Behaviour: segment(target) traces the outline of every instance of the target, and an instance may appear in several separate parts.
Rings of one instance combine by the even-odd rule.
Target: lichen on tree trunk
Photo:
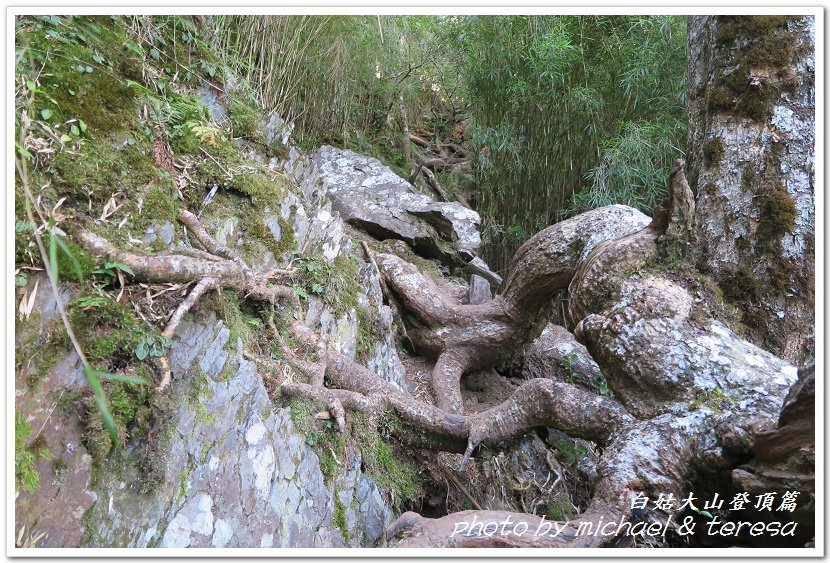
[[[800,365],[814,355],[814,129],[815,18],[811,16],[774,16],[690,16],[688,37],[689,139],[690,184],[697,195],[696,232],[697,262],[718,282],[725,298],[740,309],[746,337],[755,344]]]

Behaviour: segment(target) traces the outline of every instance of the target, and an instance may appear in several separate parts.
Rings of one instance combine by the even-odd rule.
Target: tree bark
[[[688,37],[689,139],[690,182],[697,195],[696,232],[699,264],[719,283],[726,299],[739,307],[748,340],[795,363],[804,364],[814,355],[814,127],[815,20],[813,16],[690,16]]]

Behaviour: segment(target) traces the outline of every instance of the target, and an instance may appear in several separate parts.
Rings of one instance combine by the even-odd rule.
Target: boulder
[[[395,238],[406,241],[417,252],[425,257],[437,259],[446,264],[465,264],[474,257],[481,243],[478,227],[480,223],[480,215],[456,202],[438,202],[427,196],[417,192],[413,186],[375,158],[364,156],[349,150],[323,146],[310,156],[322,190],[328,194],[333,210],[339,212],[343,220],[381,239]]]
[[[473,305],[485,303],[492,300],[492,296],[490,284],[488,281],[479,275],[473,274],[470,279],[470,282],[468,290],[468,303]]]

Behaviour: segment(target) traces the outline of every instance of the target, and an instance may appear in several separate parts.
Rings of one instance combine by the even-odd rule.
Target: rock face
[[[181,407],[170,422],[169,450],[166,454],[167,477],[154,501],[144,502],[115,482],[110,483],[111,508],[96,507],[88,522],[103,540],[120,538],[124,545],[171,547],[255,547],[344,546],[343,532],[332,522],[336,495],[346,508],[348,532],[353,545],[370,545],[382,538],[383,526],[391,515],[379,491],[360,470],[360,457],[353,457],[331,484],[325,482],[317,454],[292,424],[290,408],[276,408],[269,398],[254,364],[241,358],[242,341],[229,342],[229,330],[210,313],[185,325],[176,333],[179,344],[169,355],[174,372],[199,380],[195,396],[185,383],[179,385]]]
[[[90,477],[92,459],[80,441],[84,430],[78,415],[54,407],[59,395],[86,389],[82,368],[74,352],[56,364],[41,392],[23,392],[17,403],[18,412],[36,429],[42,425],[53,459],[37,462],[42,486],[35,494],[19,493],[16,508],[17,523],[47,534],[39,547],[306,547],[371,546],[384,541],[384,531],[393,516],[384,493],[361,470],[360,452],[354,450],[330,483],[324,479],[318,455],[292,423],[290,408],[278,408],[270,399],[254,364],[241,358],[242,341],[230,342],[230,330],[210,311],[182,323],[169,357],[178,382],[173,386],[175,410],[162,427],[161,448],[165,477],[152,494],[139,493],[142,477],[137,468],[138,443],[107,461],[93,486]],[[49,306],[49,286],[43,288],[43,326],[54,319],[54,305]],[[336,502],[345,507],[345,523],[332,521]],[[56,471],[54,459],[61,459],[63,469]]]
[[[325,146],[311,154],[311,160],[319,176],[320,183],[331,199],[333,210],[339,212],[343,220],[379,238],[396,238],[408,242],[415,251],[426,257],[438,259],[447,264],[468,262],[474,257],[481,243],[478,227],[481,219],[477,213],[455,202],[437,202],[416,191],[414,187],[376,159],[358,154],[352,151]]]
[[[492,294],[489,282],[484,278],[476,274],[473,274],[470,279],[467,298],[469,304],[481,304],[492,300]]]

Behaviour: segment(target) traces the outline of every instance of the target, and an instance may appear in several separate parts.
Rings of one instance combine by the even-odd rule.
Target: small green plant
[[[302,287],[295,283],[291,285],[292,292],[293,291],[299,297],[305,300],[309,299],[308,298],[308,294]]]
[[[320,442],[324,437],[324,433],[319,430],[315,429],[310,431],[307,436],[305,441],[309,445],[313,446]]]
[[[606,380],[602,373],[597,373],[593,378],[593,380],[597,385],[601,394],[608,397],[613,397],[613,392],[608,385]]]
[[[77,307],[85,311],[101,307],[106,306],[110,300],[109,298],[103,295],[83,295],[75,299],[74,304]]]
[[[561,362],[561,366],[567,372],[566,381],[572,384],[576,381],[585,381],[585,376],[580,372],[576,370],[574,366],[578,363],[578,356],[574,353],[572,353],[564,356]]]
[[[554,447],[556,450],[559,457],[565,465],[572,467],[587,454],[587,449],[583,446],[571,440],[565,438],[561,438],[555,442]]]
[[[106,262],[103,268],[93,271],[93,273],[109,277],[109,281],[113,282],[117,279],[123,282],[123,274],[125,273],[135,277],[134,271],[123,263]]]
[[[707,407],[716,412],[719,412],[724,403],[735,403],[735,399],[726,394],[722,389],[717,388],[712,390],[696,390],[693,397],[688,406],[692,410],[697,410],[703,406]]]
[[[166,355],[169,348],[172,343],[172,339],[162,335],[153,336],[151,335],[141,340],[135,348],[135,355],[138,359],[143,361],[148,357],[158,358]]]

